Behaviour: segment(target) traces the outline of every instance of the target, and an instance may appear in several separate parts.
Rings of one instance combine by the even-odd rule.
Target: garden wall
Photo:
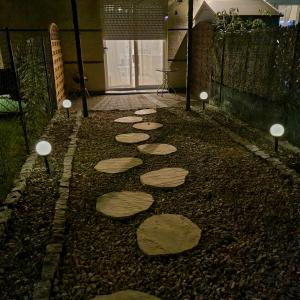
[[[271,28],[241,33],[228,33],[224,35],[214,32],[210,26],[203,24],[198,24],[194,31],[195,41],[193,71],[193,94],[198,95],[201,89],[210,89],[212,103],[219,106],[227,113],[243,120],[265,131],[275,122],[280,122],[284,124],[287,130],[287,137],[292,142],[300,145],[300,121],[298,117],[300,113],[300,30],[296,28]]]

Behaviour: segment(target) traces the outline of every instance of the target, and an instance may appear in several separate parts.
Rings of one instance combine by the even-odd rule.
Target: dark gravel
[[[209,116],[215,120],[220,124],[228,128],[242,137],[246,139],[263,150],[267,152],[273,154],[271,155],[278,158],[282,161],[288,166],[296,171],[300,174],[300,155],[286,148],[279,145],[279,150],[276,154],[274,151],[274,144],[273,140],[270,136],[268,130],[263,131],[250,126],[246,123],[237,119],[227,115],[225,112],[209,109],[205,113]],[[283,136],[279,141],[287,142],[286,136]]]
[[[27,182],[27,186],[24,195],[13,210],[12,218],[9,223],[7,235],[5,240],[0,240],[0,300],[9,299],[32,299],[33,286],[40,278],[42,263],[48,241],[50,237],[50,228],[53,217],[55,202],[58,196],[58,179],[61,177],[63,160],[65,154],[69,143],[68,137],[72,132],[74,119],[67,120],[64,115],[59,115],[54,123],[54,127],[50,130],[48,139],[51,143],[53,147],[53,151],[49,159],[51,170],[51,177],[47,176],[42,159],[38,161],[31,176]]]
[[[164,157],[140,155],[134,145],[125,145],[115,142],[114,136],[121,133],[136,132],[130,125],[113,123],[113,119],[132,114],[127,112],[100,112],[91,114],[90,118],[84,120],[79,135],[79,146],[75,158],[68,215],[68,230],[64,258],[54,285],[53,299],[90,299],[96,295],[106,294],[125,289],[135,289],[155,295],[165,300],[212,299],[297,299],[300,294],[299,282],[300,266],[299,202],[300,194],[298,186],[293,186],[289,179],[283,177],[274,169],[232,141],[217,127],[193,114],[173,109],[173,113],[162,109],[155,115],[149,116],[145,119],[164,123],[164,128],[151,132],[150,142],[170,143],[178,148],[178,152]],[[137,248],[136,231],[141,222],[152,215],[162,213],[183,214],[201,227],[203,233],[199,245],[192,250],[175,256],[147,257]],[[150,192],[156,201],[149,210],[127,220],[112,220],[96,212],[95,207],[97,197],[105,193],[122,190]],[[186,184],[176,189],[162,190],[141,186],[139,179],[140,174],[163,167],[183,167],[190,171]],[[143,159],[145,164],[122,174],[112,175],[95,172],[94,167],[99,160],[125,156],[135,156]]]

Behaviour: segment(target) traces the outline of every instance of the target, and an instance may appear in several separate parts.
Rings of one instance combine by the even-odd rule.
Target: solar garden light
[[[203,106],[203,110],[205,110],[205,105],[206,101],[208,98],[208,93],[204,91],[200,93],[200,99],[202,100]]]
[[[66,99],[65,99],[62,104],[65,109],[67,110],[67,115],[69,119],[69,109],[71,108],[72,104],[72,102],[70,100]]]
[[[45,167],[46,165],[47,174],[50,174],[50,170],[49,163],[47,157],[51,152],[52,151],[52,147],[50,143],[49,142],[44,140],[37,143],[35,148],[38,155],[44,157]]]
[[[275,124],[271,126],[270,131],[271,135],[275,138],[275,143],[274,148],[275,152],[278,152],[278,142],[280,137],[283,136],[285,130],[283,126],[284,125],[279,124]]]

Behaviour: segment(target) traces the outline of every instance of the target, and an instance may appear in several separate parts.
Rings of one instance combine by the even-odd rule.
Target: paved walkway
[[[129,95],[104,95],[100,96],[92,97],[88,99],[88,105],[90,110],[104,111],[121,110],[130,110],[152,108],[175,107],[179,105],[184,101],[182,97],[171,94],[165,94],[164,97],[158,96],[155,94],[133,94]],[[81,109],[81,101],[82,100],[78,99],[72,103],[75,109]]]

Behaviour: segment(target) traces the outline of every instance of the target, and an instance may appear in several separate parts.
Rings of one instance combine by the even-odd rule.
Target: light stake
[[[47,174],[50,174],[50,170],[49,163],[47,157],[51,152],[52,151],[52,147],[50,143],[47,141],[41,141],[37,143],[35,148],[38,155],[42,156],[44,159],[45,164],[47,172]]]
[[[278,148],[279,138],[284,135],[285,130],[283,126],[284,125],[279,124],[275,124],[271,126],[270,131],[271,135],[273,136],[275,140],[274,149],[275,152],[278,152]]]
[[[203,106],[203,110],[205,110],[205,105],[206,101],[208,98],[208,93],[204,91],[200,93],[200,99],[202,100]]]
[[[66,99],[65,99],[62,104],[65,109],[67,110],[67,115],[69,119],[69,109],[71,108],[72,104],[72,102],[70,100]]]

